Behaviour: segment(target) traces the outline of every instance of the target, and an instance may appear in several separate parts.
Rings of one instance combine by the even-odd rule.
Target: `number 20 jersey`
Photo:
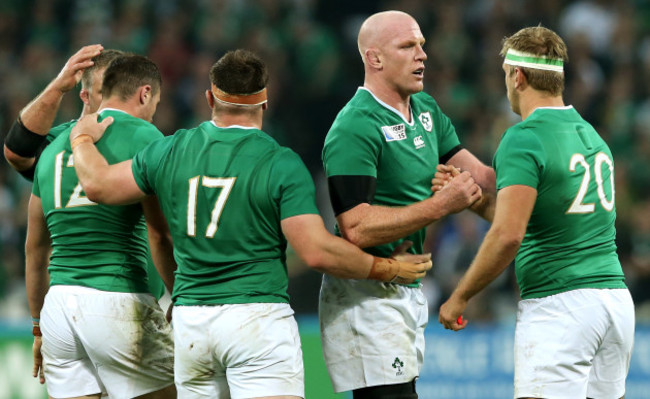
[[[525,185],[537,189],[537,199],[521,246],[515,260],[516,275],[523,299],[542,297],[580,288],[625,288],[624,277],[616,252],[614,168],[611,151],[595,130],[570,106],[565,107],[537,108],[528,118],[505,131],[492,162],[497,174],[497,190],[514,185]]]
[[[49,268],[51,285],[78,285],[113,292],[148,292],[146,267],[147,261],[147,233],[141,205],[139,203],[125,206],[107,206],[90,202],[82,190],[76,175],[69,140],[70,131],[74,124],[70,124],[43,152],[36,168],[33,189],[33,194],[41,199],[44,215],[52,239],[52,251]],[[106,109],[101,112],[101,118],[112,116],[115,120],[96,145],[110,164],[130,159],[141,149],[153,141],[163,137],[162,133],[152,124],[118,110]]]

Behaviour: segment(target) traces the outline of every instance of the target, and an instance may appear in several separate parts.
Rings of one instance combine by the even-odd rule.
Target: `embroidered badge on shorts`
[[[387,142],[403,140],[407,138],[405,124],[402,123],[397,125],[389,126],[384,126],[381,128],[384,136]]]
[[[429,111],[421,113],[420,114],[418,118],[420,121],[422,125],[427,132],[431,132],[433,127],[432,120],[430,113]]]
[[[404,365],[404,364],[397,356],[392,364],[392,367],[397,370],[396,375],[396,376],[403,375],[402,367],[403,369]]]

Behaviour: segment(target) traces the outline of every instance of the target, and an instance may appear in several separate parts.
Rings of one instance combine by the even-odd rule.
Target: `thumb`
[[[110,117],[107,117],[100,122],[100,124],[104,130],[114,122],[114,118],[112,116],[108,116]]]

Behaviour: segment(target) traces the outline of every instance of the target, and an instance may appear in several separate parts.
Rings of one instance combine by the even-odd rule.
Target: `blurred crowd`
[[[320,157],[324,138],[337,112],[363,82],[363,69],[355,43],[360,22],[376,10],[397,9],[410,13],[419,22],[426,41],[425,89],[452,120],[465,147],[489,164],[503,130],[521,119],[509,110],[499,53],[502,38],[526,26],[541,24],[559,32],[567,42],[570,60],[566,67],[565,103],[573,105],[609,143],[615,158],[618,250],[641,319],[650,320],[650,88],[650,0],[458,0],[454,1],[400,0],[388,1],[294,0],[2,0],[0,8],[0,131],[6,132],[18,113],[59,71],[69,56],[85,44],[100,43],[107,47],[147,55],[159,65],[163,74],[163,94],[154,122],[165,135],[195,125],[211,116],[204,98],[210,65],[228,49],[245,48],[259,53],[270,68],[269,103],[264,130],[300,154],[316,181],[319,205],[329,228],[334,224]],[[27,317],[24,287],[24,239],[26,227],[26,206],[31,186],[3,162],[0,166],[0,317]],[[423,281],[431,307],[431,317],[435,319],[440,301],[445,299],[471,261],[488,226],[485,222],[465,211],[431,227],[427,243],[434,257],[434,271]],[[466,319],[491,321],[513,318],[518,295],[512,267],[469,307]],[[315,312],[321,275],[306,269],[296,257],[289,257],[291,305],[299,312]],[[57,122],[77,118],[82,108],[76,91],[65,96]]]

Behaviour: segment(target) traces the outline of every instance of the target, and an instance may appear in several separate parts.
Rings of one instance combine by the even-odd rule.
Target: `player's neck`
[[[520,98],[520,107],[522,120],[525,120],[535,109],[543,107],[564,107],[565,105],[562,96],[550,96],[536,91],[530,93],[522,94]]]
[[[235,126],[252,127],[261,130],[262,128],[262,116],[258,117],[249,115],[236,115],[220,113],[218,114],[216,113],[212,115],[212,121],[219,127],[226,128],[224,127]]]
[[[410,95],[402,95],[393,89],[385,85],[375,83],[369,80],[366,80],[363,87],[367,89],[378,99],[397,110],[409,123],[411,118],[410,105]]]
[[[107,108],[123,111],[128,114],[135,117],[140,118],[139,108],[137,106],[135,100],[130,100],[124,101],[116,97],[111,97],[113,98],[103,100],[97,112]]]

